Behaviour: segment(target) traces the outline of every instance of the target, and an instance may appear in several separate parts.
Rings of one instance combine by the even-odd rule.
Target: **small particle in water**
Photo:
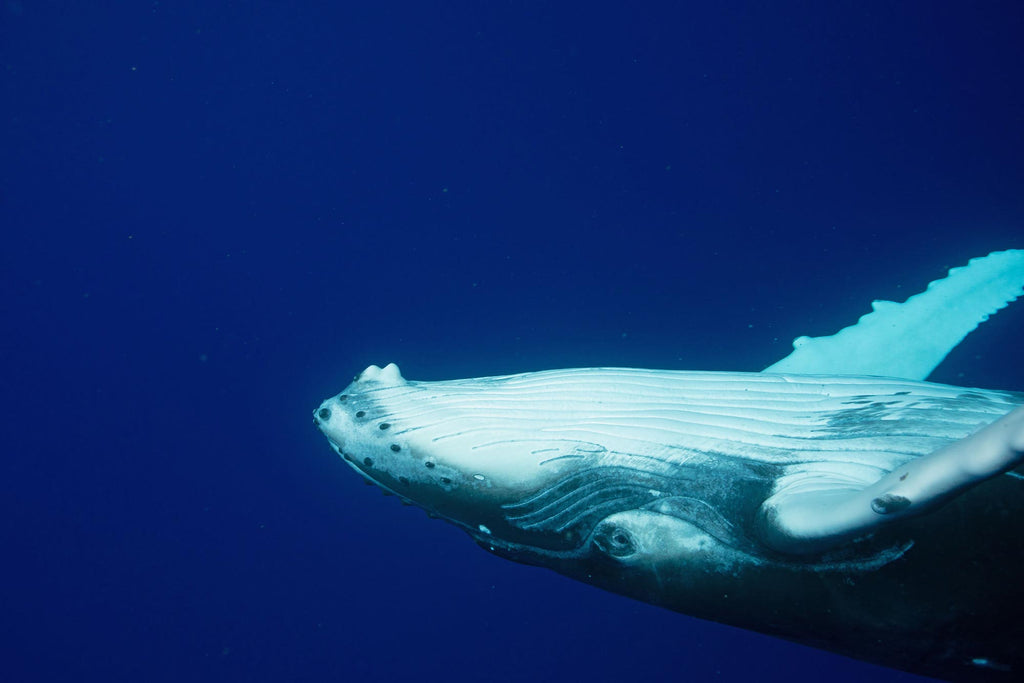
[[[1011,667],[1005,664],[990,659],[985,657],[978,657],[971,660],[972,664],[979,667],[991,669],[998,671],[1008,672],[1011,671]]]

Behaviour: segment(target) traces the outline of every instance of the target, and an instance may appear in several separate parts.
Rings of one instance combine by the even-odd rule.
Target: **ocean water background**
[[[410,379],[438,379],[590,365],[758,370],[788,353],[793,336],[830,333],[867,312],[874,297],[901,300],[971,257],[1024,244],[1024,7],[1018,2],[699,3],[391,2],[147,2],[67,3],[6,0],[0,8],[0,283],[3,457],[0,462],[0,678],[4,681],[787,681],[909,681],[922,679],[658,609],[485,554],[457,530],[364,486],[331,452],[310,421],[311,410],[370,363],[397,362]],[[932,377],[973,387],[1024,389],[1024,303],[986,322]]]

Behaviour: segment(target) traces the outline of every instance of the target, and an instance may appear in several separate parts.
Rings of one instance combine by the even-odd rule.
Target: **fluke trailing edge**
[[[314,412],[314,420],[336,451],[363,477],[465,530],[485,549],[511,559],[547,567],[593,585],[696,616],[738,626],[900,669],[952,680],[1016,680],[1024,671],[1024,586],[1019,571],[1024,564],[1024,479],[1014,470],[1024,458],[1024,394],[955,387],[922,381],[972,329],[1023,292],[1024,250],[977,258],[903,303],[875,302],[872,312],[833,336],[797,339],[793,353],[760,373],[662,371],[613,368],[575,369],[439,382],[406,381],[395,365],[372,366]]]

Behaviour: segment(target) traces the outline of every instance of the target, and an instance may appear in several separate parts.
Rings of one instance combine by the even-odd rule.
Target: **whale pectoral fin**
[[[796,554],[820,552],[893,521],[923,513],[978,484],[1006,472],[1024,462],[1024,406],[1018,408],[969,436],[929,454],[907,462],[867,487],[855,488],[841,486],[780,490],[762,505],[757,525],[760,540],[778,551]]]
[[[797,338],[794,342],[794,349],[788,356],[763,370],[770,373],[868,375],[924,380],[954,347],[981,323],[1021,295],[1024,284],[1024,250],[1008,250],[973,259],[965,266],[951,269],[946,277],[928,284],[926,290],[902,302],[876,301],[872,304],[873,311],[865,315],[856,323],[830,336]]]

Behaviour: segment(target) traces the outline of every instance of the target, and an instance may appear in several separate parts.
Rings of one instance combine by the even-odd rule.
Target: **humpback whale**
[[[744,628],[894,668],[953,681],[1018,680],[1024,673],[1024,582],[1019,578],[1024,559],[1024,393],[959,387],[925,381],[934,368],[978,325],[1023,293],[1024,250],[1009,250],[974,259],[902,303],[875,301],[869,314],[831,336],[796,339],[792,353],[760,372],[705,372],[607,368],[552,370],[505,376],[429,382],[407,381],[394,364],[369,367],[313,412],[314,422],[343,460],[371,483],[463,529],[483,548],[504,558],[546,567],[586,583],[687,614]]]

